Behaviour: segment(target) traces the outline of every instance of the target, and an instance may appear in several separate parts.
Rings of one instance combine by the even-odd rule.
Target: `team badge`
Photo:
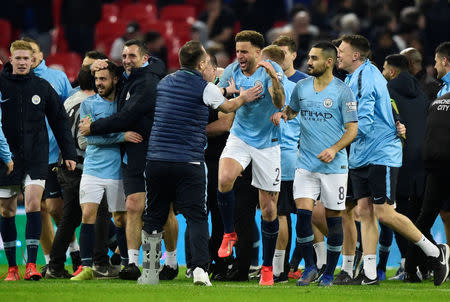
[[[127,92],[127,94],[125,100],[129,100],[130,96],[130,92]]]
[[[257,80],[257,82],[256,80],[254,86],[259,86],[263,87],[263,85],[261,81]]]
[[[332,99],[328,98],[324,100],[323,103],[324,107],[327,108],[331,108],[333,104],[333,103]]]
[[[36,95],[32,95],[34,96],[31,98],[32,103],[36,105],[38,105],[41,101],[41,100],[40,96]]]

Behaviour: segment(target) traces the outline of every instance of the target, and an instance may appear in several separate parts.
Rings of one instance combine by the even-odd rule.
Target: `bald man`
[[[440,83],[436,79],[429,75],[423,67],[423,61],[422,54],[416,49],[411,47],[407,48],[400,52],[400,54],[406,56],[409,62],[409,72],[413,75],[418,79],[422,89],[428,97],[429,101],[433,101],[436,97],[437,94],[440,89]]]

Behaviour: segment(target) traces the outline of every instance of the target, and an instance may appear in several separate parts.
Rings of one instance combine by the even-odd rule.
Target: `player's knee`
[[[261,213],[262,217],[265,221],[273,221],[277,216],[277,211],[276,207],[272,207],[268,206],[263,209],[261,209]]]
[[[228,171],[224,170],[226,171],[220,171],[218,178],[218,183],[219,191],[222,192],[226,192],[230,191],[233,187],[234,182],[236,178],[233,174]]]
[[[53,204],[47,207],[46,207],[48,212],[55,220],[59,220],[61,218],[62,214],[62,205]],[[41,210],[42,212],[42,208],[41,206]]]
[[[145,205],[145,201],[143,202],[138,198],[130,196],[129,196],[126,201],[126,208],[127,212],[132,213],[142,213],[144,209]]]
[[[366,205],[364,206],[360,206],[359,209],[359,215],[361,219],[365,219],[370,218],[373,214],[373,210],[369,208],[370,207]]]
[[[0,212],[1,216],[5,218],[9,218],[15,216],[15,210],[12,206],[8,205],[11,203],[4,203],[0,208]]]

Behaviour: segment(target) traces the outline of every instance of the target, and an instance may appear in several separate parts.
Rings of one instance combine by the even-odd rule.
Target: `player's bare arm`
[[[324,150],[317,156],[317,158],[326,163],[330,163],[334,158],[337,152],[349,145],[355,138],[357,134],[358,129],[357,122],[350,122],[345,124],[345,128],[346,130],[340,140],[337,142],[332,146],[331,147]]]
[[[269,88],[269,92],[272,98],[273,103],[276,108],[280,109],[284,106],[285,102],[285,96],[283,87],[271,63],[270,63],[266,61],[262,61],[257,64],[258,68],[260,66],[264,67],[266,71],[271,78],[272,82],[272,86],[270,87]]]

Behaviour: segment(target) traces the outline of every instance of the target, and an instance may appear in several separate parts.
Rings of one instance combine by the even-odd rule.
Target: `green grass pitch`
[[[368,302],[375,301],[438,301],[443,302],[450,301],[450,282],[446,282],[441,286],[435,287],[431,281],[426,281],[419,284],[406,284],[400,281],[383,281],[380,286],[334,286],[330,288],[319,288],[315,283],[308,287],[297,287],[292,279],[286,284],[281,284],[270,287],[260,287],[255,279],[249,282],[213,282],[213,287],[204,287],[194,286],[191,279],[184,278],[185,268],[181,268],[178,277],[172,281],[161,281],[159,285],[153,286],[145,286],[136,284],[136,282],[119,280],[96,280],[80,282],[75,282],[68,280],[53,280],[6,282],[0,279],[0,302],[19,301],[44,301],[49,302],[58,301],[117,301],[121,302],[136,301],[155,301],[160,302],[169,301],[182,302],[186,301],[203,302],[220,301],[233,302],[258,301],[262,302],[277,301],[285,302],[316,301],[324,301],[328,302],[343,301],[349,302],[360,301]],[[7,271],[7,266],[1,265],[0,270],[1,274]],[[387,274],[389,278],[395,272],[390,269]],[[24,266],[19,269],[24,273]]]

